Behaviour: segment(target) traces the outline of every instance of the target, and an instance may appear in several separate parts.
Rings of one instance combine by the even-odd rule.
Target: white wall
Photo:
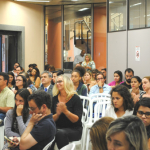
[[[118,70],[122,71],[123,75],[126,68],[132,68],[134,71],[135,75],[139,76],[142,78],[145,76],[150,76],[150,71],[149,67],[150,61],[150,29],[148,28],[149,29],[130,30],[131,31],[116,32],[108,33],[108,39],[107,58],[107,64],[108,68],[107,75],[107,81],[109,84],[112,80],[113,82],[113,75],[114,71]],[[136,46],[140,46],[140,61],[136,61],[135,58],[135,48]]]
[[[44,68],[44,19],[43,6],[36,5],[32,4],[22,3],[10,1],[0,1],[0,24],[9,25],[24,26],[25,28],[25,69],[27,72],[28,66],[28,64],[33,63],[37,63],[38,67],[40,70],[41,72]]]

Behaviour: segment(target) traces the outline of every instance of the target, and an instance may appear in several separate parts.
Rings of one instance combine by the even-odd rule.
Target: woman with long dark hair
[[[111,106],[107,108],[105,116],[111,117],[115,119],[119,118],[119,117],[131,115],[133,114],[133,109],[134,105],[133,100],[129,91],[128,88],[123,85],[118,85],[112,89],[111,94],[112,100],[112,104]]]
[[[30,80],[32,81],[33,85],[37,88],[39,88],[40,84],[40,73],[38,68],[33,68],[31,72]]]
[[[8,72],[9,79],[8,84],[8,88],[10,89],[14,88],[15,84],[15,78],[14,73],[10,71],[11,72]]]
[[[25,88],[21,88],[23,89],[18,90],[16,94],[15,95],[15,107],[7,112],[6,114],[5,127],[5,135],[8,137],[14,137],[12,136],[20,137],[23,133],[26,128],[31,117],[31,115],[29,113],[28,104],[28,100],[27,102],[28,97],[30,94],[30,92]],[[3,150],[5,150],[6,147],[7,149],[9,144],[8,144],[7,142],[4,146]],[[13,149],[12,146],[11,149]]]

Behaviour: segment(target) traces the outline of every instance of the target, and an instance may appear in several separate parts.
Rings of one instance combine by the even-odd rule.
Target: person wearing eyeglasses
[[[82,103],[81,102],[80,97],[76,94],[78,93],[74,90],[74,86],[72,81],[68,76],[64,75],[61,75],[56,78],[56,82],[53,89],[53,93],[52,108],[53,118],[56,124],[57,131],[55,136],[55,140],[50,149],[51,150],[53,150],[54,146],[55,142],[56,143],[58,148],[60,149],[65,146],[69,144],[69,142],[81,140],[82,130],[82,126],[81,119],[83,111]]]
[[[102,93],[109,94],[111,90],[112,89],[109,85],[105,84],[105,78],[102,72],[101,72],[97,74],[96,77],[97,84],[92,87],[90,91],[89,96],[93,95],[91,94]]]
[[[148,140],[148,147],[150,150],[150,98],[148,97],[144,97],[139,101],[137,102],[134,108],[133,116],[134,115],[135,115],[140,118],[143,122],[146,128]]]
[[[31,117],[30,113],[29,115],[28,103],[27,99],[30,94],[28,90],[25,88],[21,88],[23,89],[18,90],[16,94],[15,95],[15,105],[14,109],[9,110],[6,115],[5,126],[5,134],[8,138],[11,137],[15,136],[16,137],[20,137],[23,133],[27,126]],[[11,145],[12,144],[8,142],[4,145],[3,150],[11,148],[11,150],[20,149],[18,148],[20,147]]]

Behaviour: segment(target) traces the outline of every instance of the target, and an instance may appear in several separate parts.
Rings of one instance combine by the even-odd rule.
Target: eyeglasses
[[[137,111],[137,115],[140,116],[146,115],[145,116],[146,118],[150,118],[150,112],[143,113],[145,112],[142,111]]]
[[[60,80],[55,83],[58,84],[64,81]]]
[[[32,107],[27,108],[30,110],[28,111],[34,111],[37,107],[34,108]]]
[[[16,79],[16,81],[21,81],[23,80]]]
[[[101,80],[105,78],[97,78],[97,80]]]

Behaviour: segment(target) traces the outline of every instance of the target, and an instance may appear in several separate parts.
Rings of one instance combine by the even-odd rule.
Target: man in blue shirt
[[[103,82],[105,82],[105,79],[103,73],[102,74],[101,72],[97,74],[96,77],[97,84],[92,87],[90,91],[89,96],[91,96],[93,94],[100,93],[109,94],[112,88]]]

